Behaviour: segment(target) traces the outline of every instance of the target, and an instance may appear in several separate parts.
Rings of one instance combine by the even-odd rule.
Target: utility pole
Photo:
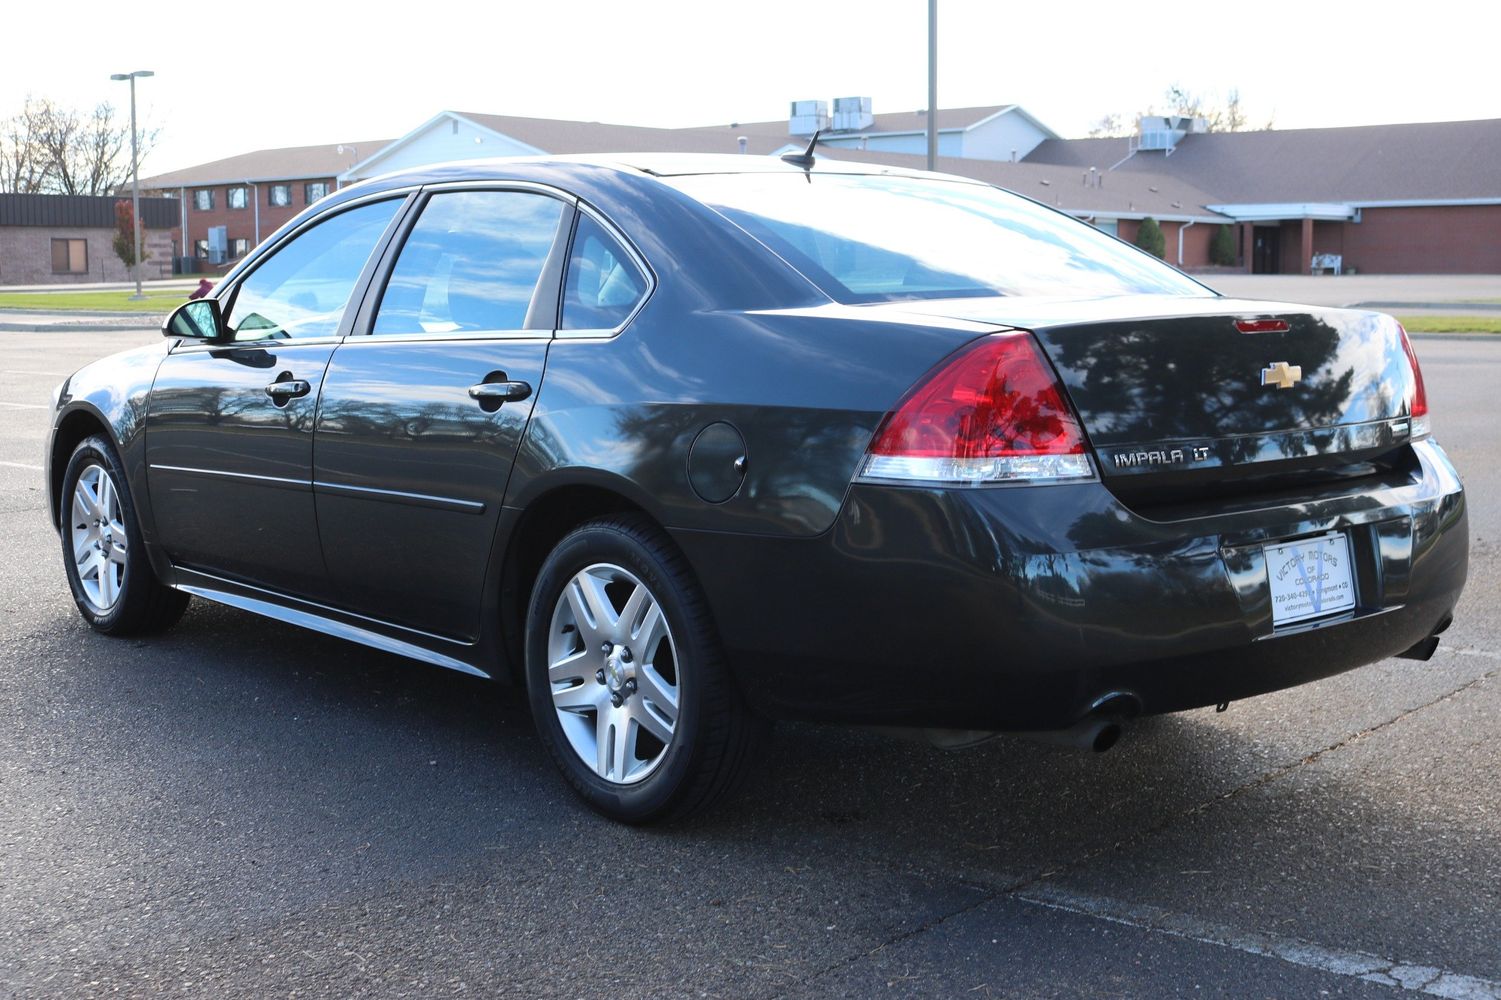
[[[131,301],[144,301],[140,269],[142,252],[142,224],[140,214],[140,197],[138,171],[138,136],[136,120],[136,91],[135,82],[138,77],[150,77],[154,75],[154,71],[135,71],[128,74],[112,74],[110,79],[116,81],[128,80],[130,85],[130,118],[133,218],[132,222],[134,247],[133,268],[135,279],[135,294],[131,297]]]
[[[927,168],[930,172],[935,169],[937,149],[937,0],[928,0],[928,105],[926,138],[927,142]]]

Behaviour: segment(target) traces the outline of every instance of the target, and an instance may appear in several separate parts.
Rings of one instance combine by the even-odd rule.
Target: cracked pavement
[[[152,331],[0,333],[0,504],[8,556],[0,573],[0,986],[1,996],[658,996],[1295,997],[1501,997],[1501,740],[1501,476],[1493,427],[1501,341],[1418,339],[1437,432],[1471,490],[1471,583],[1441,650],[1429,663],[1393,660],[1253,701],[1140,722],[1113,752],[1096,757],[1010,738],[952,753],[849,729],[782,725],[748,789],[714,813],[682,826],[632,831],[601,821],[572,798],[534,738],[522,698],[480,682],[198,601],[175,631],[147,642],[93,636],[70,605],[37,471],[51,386],[84,360],[154,338]]]

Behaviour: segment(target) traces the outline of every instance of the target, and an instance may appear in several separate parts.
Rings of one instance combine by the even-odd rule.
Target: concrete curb
[[[149,317],[147,322],[130,324],[120,323],[23,323],[0,321],[0,332],[29,332],[34,333],[150,331],[160,329],[160,319],[152,321]]]
[[[1376,309],[1393,311],[1407,309],[1440,310],[1462,315],[1490,312],[1501,312],[1501,303],[1465,302],[1410,302],[1369,301],[1354,303],[1346,308]]]

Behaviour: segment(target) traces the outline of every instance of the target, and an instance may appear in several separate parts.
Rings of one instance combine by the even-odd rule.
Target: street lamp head
[[[139,78],[150,77],[154,76],[154,71],[144,70],[140,70],[125,74],[111,74],[110,79],[116,81],[124,81]]]
[[[130,79],[130,75],[126,74],[111,74],[110,79],[114,81],[124,81]]]

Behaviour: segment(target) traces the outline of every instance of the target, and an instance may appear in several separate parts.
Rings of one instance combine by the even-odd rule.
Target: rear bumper
[[[1407,482],[1354,492],[1334,489],[1289,504],[1168,522],[1139,517],[1099,484],[957,490],[854,486],[832,530],[815,539],[797,540],[699,532],[675,532],[703,583],[741,687],[753,703],[773,716],[877,724],[989,729],[1040,729],[1070,726],[1103,697],[1124,692],[1153,714],[1248,697],[1324,677],[1399,653],[1427,637],[1451,614],[1467,577],[1467,513],[1459,478],[1437,444],[1414,444],[1418,467]],[[1357,607],[1332,620],[1274,629],[1262,545],[1334,530],[1348,535],[1356,575]]]

